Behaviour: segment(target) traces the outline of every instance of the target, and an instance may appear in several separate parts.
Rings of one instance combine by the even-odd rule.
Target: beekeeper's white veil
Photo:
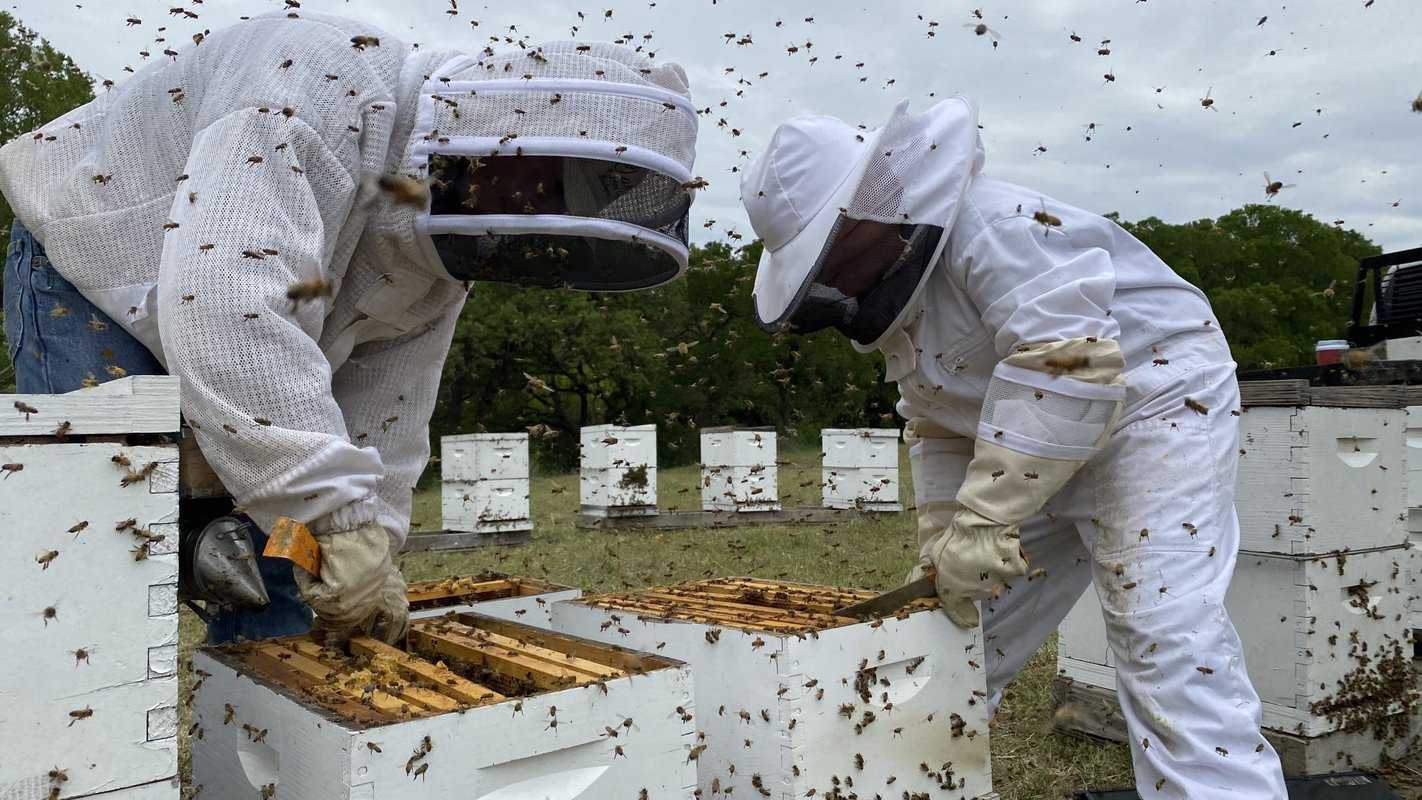
[[[431,205],[416,223],[430,238],[447,271],[457,278],[606,291],[642,289],[671,281],[685,269],[688,259],[688,221],[697,119],[683,70],[676,64],[659,64],[629,48],[607,43],[555,42],[513,54],[463,58],[448,64],[425,82],[406,166],[412,173],[431,178]],[[499,191],[486,178],[495,159],[523,159],[515,165],[539,177],[492,209],[486,200]]]

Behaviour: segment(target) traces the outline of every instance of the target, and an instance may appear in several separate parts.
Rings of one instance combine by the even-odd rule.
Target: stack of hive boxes
[[[1402,407],[1354,407],[1292,404],[1246,404],[1241,417],[1240,465],[1236,501],[1241,528],[1241,549],[1226,605],[1243,643],[1249,676],[1263,703],[1263,726],[1284,760],[1286,772],[1317,772],[1375,763],[1392,737],[1375,740],[1371,732],[1389,732],[1405,721],[1411,702],[1411,656],[1408,609],[1406,412]],[[1115,691],[1114,660],[1107,645],[1097,593],[1089,589],[1061,626],[1059,672],[1077,685]],[[1332,390],[1328,402],[1349,403],[1350,393]]]
[[[443,526],[446,531],[476,533],[498,533],[532,530],[529,495],[530,478],[529,439],[527,433],[489,433],[446,436],[441,439],[442,508]]]
[[[598,517],[648,516],[657,514],[657,436],[656,425],[629,426],[601,425],[582,427],[580,437],[580,500],[582,514]]]
[[[822,489],[824,506],[833,509],[856,509],[864,511],[901,512],[899,470],[899,431],[895,429],[860,428],[856,429],[823,429],[822,434]]]
[[[749,428],[718,427],[702,429],[701,434],[702,489],[702,510],[744,512],[781,510],[778,495],[777,440],[774,428]]]
[[[171,377],[133,377],[65,395],[0,395],[0,597],[0,630],[4,631],[4,655],[0,655],[0,798],[96,797],[106,800],[176,800],[178,796],[178,480],[179,380]]]

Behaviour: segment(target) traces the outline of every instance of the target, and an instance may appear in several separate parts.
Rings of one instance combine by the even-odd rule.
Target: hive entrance
[[[783,635],[803,634],[855,624],[860,620],[834,615],[833,610],[875,597],[873,592],[742,578],[733,578],[693,582],[626,593],[602,595],[584,598],[582,602],[599,607],[622,610],[659,619],[676,619]],[[935,601],[923,600],[907,606],[905,612],[932,607]]]
[[[407,596],[411,611],[419,611],[517,597],[533,596],[556,591],[557,587],[534,580],[496,575],[485,575],[451,578],[414,583],[408,586]]]
[[[349,653],[323,646],[307,636],[281,638],[210,649],[211,654],[234,662],[247,673],[283,686],[308,705],[318,706],[348,721],[370,726],[453,712],[530,695],[595,684],[671,665],[670,661],[475,615],[453,614],[414,621],[404,650],[364,636],[351,639]]]

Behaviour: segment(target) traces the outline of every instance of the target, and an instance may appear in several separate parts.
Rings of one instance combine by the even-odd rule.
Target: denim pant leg
[[[12,229],[4,268],[4,331],[10,357],[14,365],[17,390],[21,393],[44,394],[65,393],[131,375],[161,375],[167,373],[150,351],[89,301],[53,267],[43,249],[18,219]]]
[[[234,609],[220,610],[208,627],[208,642],[216,644],[251,639],[260,639],[299,634],[307,631],[312,627],[313,613],[301,599],[293,575],[293,564],[285,559],[258,556],[259,570],[269,595],[271,605],[258,612]],[[258,554],[264,550],[268,536],[253,526],[253,541]]]

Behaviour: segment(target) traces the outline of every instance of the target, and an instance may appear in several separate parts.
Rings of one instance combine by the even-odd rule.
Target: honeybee
[[[350,40],[354,49],[363,50],[367,47],[379,47],[381,43],[378,37],[362,35],[352,36]]]
[[[84,707],[86,708],[73,710],[68,713],[71,721],[67,727],[71,727],[77,722],[92,717],[94,712],[91,707]]]
[[[1053,228],[1060,228],[1062,225],[1062,220],[1058,217],[1047,212],[1045,208],[1045,203],[1043,199],[1041,209],[1032,215],[1034,221],[1043,226],[1044,232],[1044,238],[1047,238]]]
[[[24,465],[21,463],[7,463],[0,466],[0,471],[5,473],[4,479],[8,479],[9,475],[24,469]]]
[[[1411,102],[1411,110],[1416,113],[1422,113],[1422,92],[1419,92],[1418,96]]]
[[[1212,92],[1212,87],[1207,92],[1206,96],[1201,99],[1201,106],[1204,108],[1217,111],[1214,107],[1214,100],[1209,96]]]
[[[40,553],[36,558],[36,562],[42,567],[42,571],[47,570],[50,564],[60,555],[60,551],[56,550],[50,550]]]
[[[24,414],[27,422],[30,414],[39,414],[39,409],[21,401],[15,401],[13,405],[17,411]]]
[[[1282,189],[1288,188],[1292,188],[1295,184],[1285,184],[1280,181],[1273,180],[1267,172],[1263,173],[1266,182],[1265,185],[1266,199],[1272,200]]]
[[[1208,407],[1192,398],[1187,397],[1184,401],[1185,407],[1198,414],[1203,415],[1207,415],[1209,411]]]
[[[89,526],[89,522],[86,520],[75,524],[68,529],[67,532],[76,535],[84,530]]]
[[[331,283],[319,278],[306,281],[302,281],[289,285],[287,291],[287,297],[292,303],[293,311],[303,303],[330,296],[332,292]]]

